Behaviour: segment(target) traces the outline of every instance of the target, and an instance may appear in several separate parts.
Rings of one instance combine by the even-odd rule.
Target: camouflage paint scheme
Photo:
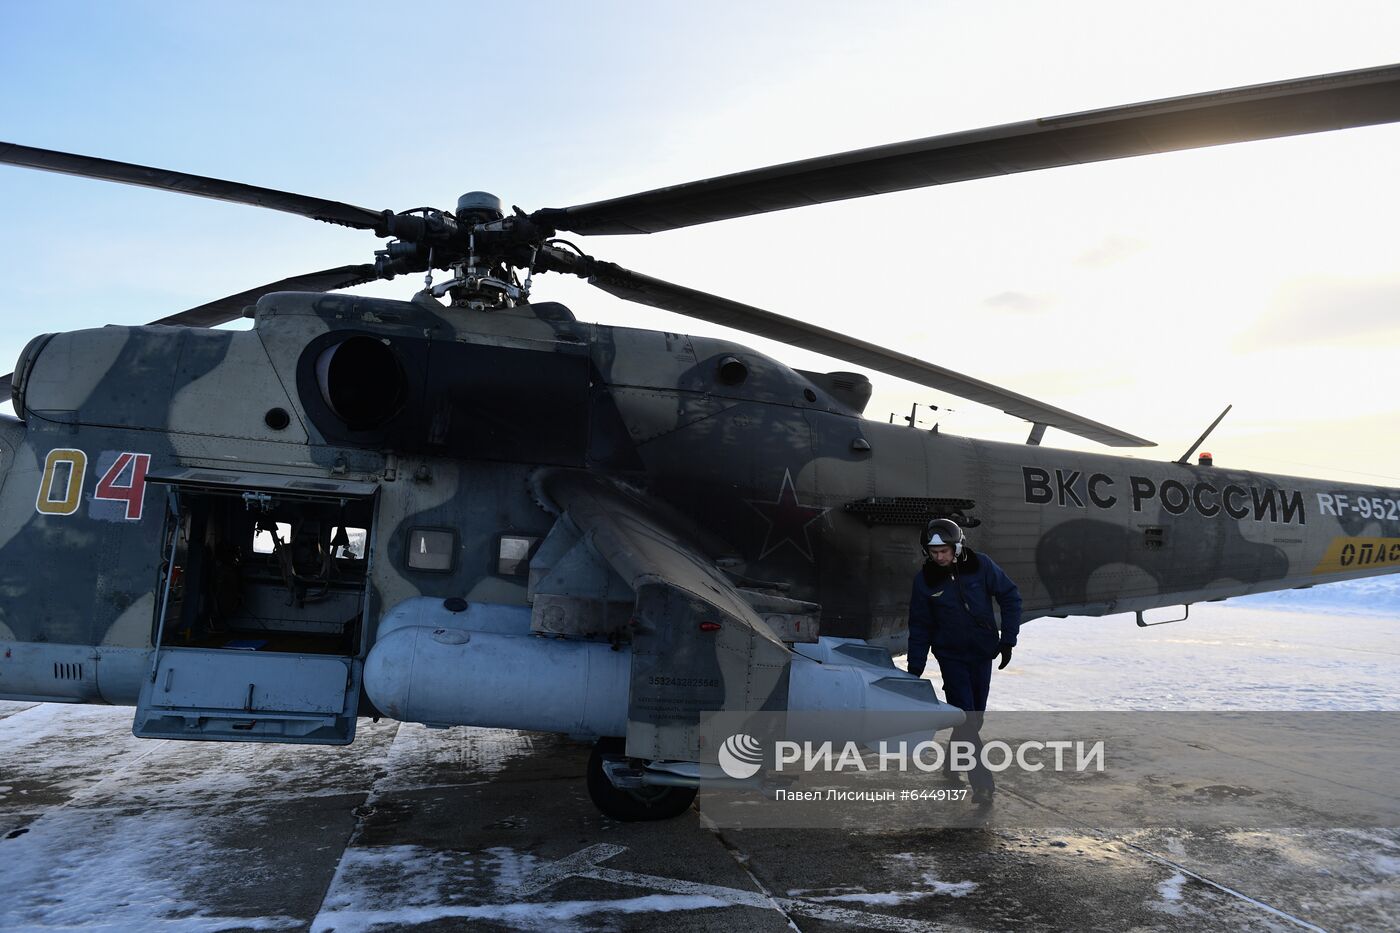
[[[360,659],[373,645],[375,622],[390,608],[417,595],[520,606],[530,603],[536,578],[494,573],[500,534],[546,539],[561,521],[592,553],[635,602],[603,636],[633,643],[629,750],[684,759],[696,746],[687,730],[702,709],[785,708],[788,641],[814,638],[780,631],[812,603],[823,634],[866,639],[897,653],[903,648],[910,578],[922,559],[916,538],[926,518],[953,513],[976,521],[971,543],[992,554],[1021,587],[1028,617],[1142,610],[1400,570],[1400,490],[957,438],[863,419],[862,377],[803,374],[742,346],[721,340],[580,323],[560,305],[543,303],[490,312],[331,294],[276,293],[259,300],[253,331],[111,326],[36,339],[15,370],[25,418],[0,421],[0,696],[134,705],[154,646],[164,555],[165,487],[152,480],[138,504],[99,497],[96,486],[123,453],[149,454],[152,478],[189,468],[374,484],[377,490]],[[365,373],[373,389],[403,396],[388,430],[352,430],[335,419],[317,386],[316,354],[350,334],[388,346],[402,372]],[[46,461],[54,450],[81,450],[88,463],[77,508],[67,515],[38,512]],[[406,561],[413,528],[455,529],[456,553],[449,572],[414,570]],[[264,414],[278,407],[290,415],[286,427],[272,427]]]

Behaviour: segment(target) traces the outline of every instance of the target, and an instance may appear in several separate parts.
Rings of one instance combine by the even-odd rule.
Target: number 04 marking
[[[47,455],[36,500],[36,509],[40,514],[65,516],[74,514],[80,506],[88,458],[84,451],[73,449],[53,449]],[[152,455],[145,453],[121,452],[98,481],[93,496],[94,500],[118,501],[124,504],[124,519],[134,521],[141,520],[147,475]],[[120,482],[125,475],[127,482]]]
[[[98,482],[94,495],[94,499],[120,501],[126,503],[125,518],[129,520],[141,520],[146,480],[151,454],[122,452]],[[129,466],[131,470],[130,479],[126,484],[118,484],[118,480],[127,470]]]

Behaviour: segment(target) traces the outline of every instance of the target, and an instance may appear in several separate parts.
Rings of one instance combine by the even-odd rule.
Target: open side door
[[[137,736],[150,738],[343,744],[353,741],[364,658],[376,485],[327,479],[191,468],[147,477],[168,487],[163,564],[151,667],[140,694],[133,730]]]

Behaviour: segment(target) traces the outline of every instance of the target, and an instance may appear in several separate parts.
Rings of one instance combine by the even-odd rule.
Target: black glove
[[[916,677],[922,677],[924,670],[923,668],[916,669],[912,666],[908,668],[908,673],[909,673]]]
[[[1009,664],[1011,660],[1013,648],[1008,645],[1003,645],[1000,650],[1000,663],[997,668],[999,670],[1005,669]]]

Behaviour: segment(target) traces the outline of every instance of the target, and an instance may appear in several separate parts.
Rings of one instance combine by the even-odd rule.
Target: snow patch
[[[938,895],[949,896],[957,898],[963,897],[973,892],[979,886],[977,882],[968,881],[956,882],[945,882],[925,874],[923,882],[932,889],[931,893]]]
[[[56,928],[101,933],[158,928],[169,933],[214,931],[237,928],[276,930],[300,927],[302,922],[290,917],[222,916],[207,914],[191,897],[194,892],[207,888],[221,861],[221,850],[211,842],[214,826],[186,811],[119,814],[98,810],[58,809],[30,824],[26,833],[4,842],[5,859],[0,865],[0,889],[8,892],[0,907],[0,929]]]
[[[533,754],[537,735],[507,729],[464,727],[436,730],[414,723],[401,723],[391,748],[386,774],[375,784],[379,792],[407,790],[442,783],[441,774],[452,771],[477,779],[502,772],[518,759],[527,758]]]
[[[906,892],[860,893],[808,897],[803,900],[825,903],[829,902],[858,903],[872,905],[893,906],[921,899],[929,896],[934,892],[918,891]]]
[[[1370,858],[1371,866],[1376,873],[1386,876],[1393,876],[1400,875],[1400,858],[1388,855],[1375,854]]]
[[[1182,873],[1177,872],[1170,878],[1157,884],[1158,902],[1148,905],[1151,909],[1176,916],[1183,915],[1186,906],[1182,901],[1182,889],[1188,879]]]
[[[856,888],[848,893],[815,895],[816,890],[841,891],[845,888],[809,889],[796,889],[789,892],[789,897],[798,897],[809,902],[821,902],[856,903],[886,906],[894,906],[935,896],[964,897],[978,888],[979,884],[972,881],[946,882],[929,873],[924,873],[921,883],[922,887],[912,890],[884,892],[869,892]]]
[[[343,852],[332,884],[324,902],[330,909],[355,910],[366,888],[374,888],[377,892],[392,891],[396,902],[415,907],[438,905],[447,899],[444,891],[450,888],[453,867],[468,870],[472,867],[471,859],[457,859],[454,853],[412,845],[399,845],[382,847],[348,848]]]
[[[809,896],[801,899],[812,902],[823,902],[857,903],[870,905],[895,906],[936,896],[948,896],[958,898],[968,895],[978,887],[978,883],[970,881],[951,883],[934,880],[926,882],[927,888],[906,891],[884,892],[851,893],[835,895]]]
[[[493,847],[485,850],[491,857],[490,867],[494,870],[497,888],[508,890],[518,889],[524,880],[539,868],[541,860],[531,853],[519,853],[507,847]]]
[[[653,894],[640,897],[610,900],[579,900],[548,902],[530,902],[374,910],[324,910],[311,930],[316,933],[364,933],[376,927],[393,929],[445,919],[491,920],[503,922],[520,929],[559,930],[562,923],[597,914],[638,914],[735,907],[734,903],[706,895],[673,895]]]
[[[1165,901],[1181,901],[1181,889],[1187,878],[1179,872],[1171,878],[1158,884],[1157,888],[1159,896]]]

